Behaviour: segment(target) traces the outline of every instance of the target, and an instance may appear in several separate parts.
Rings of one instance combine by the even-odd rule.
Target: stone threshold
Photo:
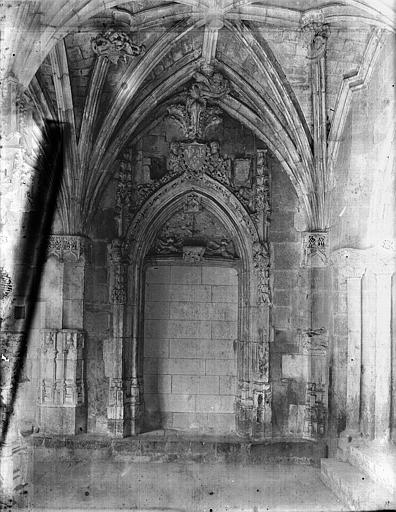
[[[319,466],[321,458],[326,456],[326,442],[297,438],[289,438],[281,437],[258,440],[253,440],[241,438],[235,435],[224,436],[205,434],[197,434],[172,431],[155,431],[125,438],[116,438],[104,435],[82,434],[72,436],[35,434],[26,439],[27,443],[33,448],[33,456],[39,460],[55,457],[65,459],[110,459],[132,462],[184,462],[252,464],[273,463],[295,463]]]

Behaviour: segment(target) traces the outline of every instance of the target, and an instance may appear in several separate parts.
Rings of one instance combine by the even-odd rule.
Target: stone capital
[[[319,10],[311,10],[302,15],[301,20],[301,26],[310,50],[309,58],[315,60],[320,58],[324,55],[330,30],[329,25],[325,23],[325,17],[323,11]]]
[[[361,278],[366,271],[375,274],[383,274],[392,275],[396,269],[396,252],[393,246],[382,242],[381,245],[365,249],[347,248],[338,249],[331,254],[331,264],[338,269],[339,274],[342,279],[355,278]]]
[[[320,268],[327,267],[328,263],[329,241],[329,236],[327,231],[307,231],[302,233],[302,257],[301,266],[303,267]]]
[[[339,273],[340,278],[344,279],[353,278],[361,278],[367,269],[367,254],[365,250],[349,248],[345,248],[332,252],[330,260],[332,266],[337,268]]]
[[[61,261],[65,261],[77,263],[78,262],[84,263],[88,259],[90,246],[90,240],[86,237],[78,235],[50,235],[47,252],[47,257],[53,256],[57,258]]]

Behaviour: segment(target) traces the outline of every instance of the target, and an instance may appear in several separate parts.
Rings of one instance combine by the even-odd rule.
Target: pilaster
[[[40,409],[40,417],[41,431],[59,434],[77,434],[86,431],[86,412],[84,376],[85,368],[83,353],[85,339],[84,332],[74,329],[43,329],[41,333],[41,369],[38,404]]]
[[[85,362],[84,302],[86,265],[90,255],[90,240],[80,235],[51,235],[48,240],[47,253],[47,264],[44,270],[42,298],[46,303],[46,314],[41,331],[41,343],[39,352],[40,366],[40,377],[38,393],[39,421],[41,430],[59,434],[77,434],[86,431]],[[54,260],[53,264],[48,260]]]
[[[381,246],[362,250],[356,249],[341,249],[333,253],[331,258],[338,271],[339,283],[346,286],[347,300],[347,324],[348,340],[347,355],[346,428],[344,434],[351,436],[360,434],[371,439],[389,441],[390,431],[392,359],[391,340],[391,307],[392,301],[391,286],[396,260],[394,251]]]
[[[240,274],[241,288],[248,290],[252,283],[250,305],[246,307],[246,317],[250,317],[247,323],[250,327],[246,331],[247,339],[238,340],[239,391],[238,393],[236,419],[238,433],[257,439],[271,438],[272,432],[272,387],[269,368],[270,360],[270,346],[271,338],[270,333],[272,300],[271,281],[271,248],[268,238],[268,233],[271,211],[271,189],[270,178],[266,162],[266,151],[258,149],[256,157],[256,179],[254,184],[256,197],[256,211],[254,219],[258,234],[258,240],[252,244],[252,274]]]
[[[108,427],[110,432],[116,436],[123,436],[134,435],[140,431],[143,414],[143,396],[142,383],[138,376],[138,370],[137,352],[131,338],[128,334],[126,313],[128,301],[128,273],[130,269],[130,263],[123,240],[115,239],[108,246],[108,250],[110,274],[110,297],[112,305],[113,318],[112,329],[112,336],[105,344],[106,375],[109,379],[109,397],[107,409]]]

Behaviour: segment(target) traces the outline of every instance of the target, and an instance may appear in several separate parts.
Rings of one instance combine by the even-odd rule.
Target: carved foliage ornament
[[[114,304],[125,304],[127,301],[127,268],[129,261],[127,248],[124,240],[120,239],[114,239],[108,246],[108,253],[112,268],[112,278],[111,299]]]
[[[213,180],[204,174],[200,180],[198,185],[203,187],[222,198],[233,210],[235,218],[235,222],[239,225],[245,225],[248,233],[253,241],[258,240],[258,235],[257,230],[246,210],[242,208],[240,203],[236,198],[229,190],[219,183]],[[165,183],[160,189],[159,194],[154,194],[144,203],[142,208],[134,216],[129,231],[130,234],[138,232],[140,224],[145,224],[145,220],[151,211],[159,211],[164,202],[164,198],[174,194],[177,189],[182,185],[186,178],[183,176],[176,179],[170,180],[169,183]],[[134,250],[140,250],[139,245],[133,244]],[[128,237],[127,244],[131,244],[132,240]]]
[[[253,263],[256,275],[257,283],[257,288],[258,304],[271,304],[270,281],[270,248],[268,242],[255,242],[253,245]]]
[[[118,179],[116,193],[116,210],[118,215],[120,216],[121,212],[124,208],[128,212],[132,205],[132,192],[133,188],[132,171],[128,161],[122,158],[119,162]]]
[[[195,72],[193,76],[195,80],[188,93],[186,99],[185,104],[177,104],[171,105],[168,109],[168,119],[176,123],[182,131],[184,137],[191,140],[203,137],[209,128],[218,125],[221,121],[221,108],[206,105],[209,99],[218,99],[225,96],[229,91],[229,83],[221,74],[217,72],[210,75],[199,72]]]
[[[232,237],[225,227],[215,215],[202,206],[202,197],[195,193],[191,192],[186,197],[185,201],[181,204],[181,208],[164,224],[157,236],[150,253],[154,255],[174,256],[183,255],[184,259],[190,262],[200,262],[204,257],[215,258],[233,259],[237,257]]]
[[[89,246],[89,242],[87,238],[81,236],[71,235],[51,235],[49,238],[49,243],[47,253],[48,256],[54,256],[61,261],[70,261],[74,262],[83,261],[88,256]]]
[[[318,268],[327,266],[328,262],[329,242],[327,232],[306,232],[301,235],[303,236],[302,241],[303,246],[302,265],[304,267],[309,267]]]
[[[207,186],[216,187],[215,183],[209,183],[206,177],[209,176],[231,191],[230,201],[236,206],[236,199],[242,204],[258,227],[263,220],[268,223],[271,211],[270,202],[270,185],[268,172],[264,160],[264,151],[258,150],[257,155],[257,169],[255,178],[251,177],[253,172],[250,158],[238,159],[234,164],[233,173],[231,160],[221,155],[219,143],[215,140],[207,144],[196,142],[183,142],[173,141],[170,145],[169,155],[167,161],[167,173],[160,178],[152,180],[148,183],[139,184],[134,186],[132,182],[132,172],[126,160],[120,164],[119,177],[117,188],[117,208],[118,216],[123,211],[125,216],[130,219],[134,217],[139,209],[161,188],[165,191],[164,187],[169,183],[172,188],[172,182],[181,177],[183,181],[192,181]],[[220,192],[224,196],[224,189]]]
[[[133,43],[128,35],[122,32],[112,31],[106,31],[92,39],[91,42],[93,51],[99,56],[107,57],[112,63],[117,64],[121,58],[125,63],[128,58],[138,56],[145,50],[145,46],[142,44],[137,44]]]
[[[315,61],[321,58],[325,55],[330,29],[329,30],[329,25],[324,23],[318,19],[312,19],[311,21],[307,21],[307,24],[303,28],[304,32],[306,36],[309,47],[309,56],[308,58]]]

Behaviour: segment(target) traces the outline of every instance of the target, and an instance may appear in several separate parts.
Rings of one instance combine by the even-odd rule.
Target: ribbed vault
[[[104,188],[114,172],[117,155],[151,115],[163,115],[167,111],[161,105],[167,104],[203,65],[214,65],[230,83],[231,89],[227,96],[214,102],[230,115],[246,126],[262,140],[280,162],[290,178],[306,211],[307,225],[314,230],[326,228],[322,211],[327,177],[319,174],[314,152],[314,129],[307,120],[307,113],[298,102],[282,65],[281,55],[276,57],[258,28],[269,24],[283,30],[290,28],[301,31],[308,20],[338,27],[356,25],[360,27],[381,27],[394,31],[394,9],[385,1],[346,0],[341,4],[329,1],[319,3],[313,0],[304,2],[304,10],[290,0],[281,0],[276,6],[265,2],[197,1],[189,0],[170,3],[156,2],[146,7],[122,0],[50,1],[43,0],[10,8],[6,17],[5,38],[9,44],[2,56],[2,73],[12,72],[22,87],[28,87],[39,116],[56,118],[68,124],[70,133],[67,148],[65,179],[61,191],[59,215],[65,232],[83,232],[93,216]],[[77,101],[70,62],[73,57],[64,40],[65,35],[77,31],[89,31],[99,26],[126,31],[133,35],[151,33],[150,43],[142,54],[125,62],[113,87],[111,101],[104,103],[103,99],[108,77],[114,70],[106,59],[92,55],[92,48],[83,48],[93,62],[84,98]],[[245,71],[246,62],[239,55],[216,54],[217,41],[226,34],[237,43],[254,67],[254,74]],[[331,133],[340,133],[346,114],[346,108],[331,127]],[[188,38],[197,36],[200,44],[189,50],[183,46]],[[176,54],[182,54],[161,73],[157,70]],[[40,65],[45,65],[51,75],[44,84]],[[308,62],[304,73],[311,74]]]

